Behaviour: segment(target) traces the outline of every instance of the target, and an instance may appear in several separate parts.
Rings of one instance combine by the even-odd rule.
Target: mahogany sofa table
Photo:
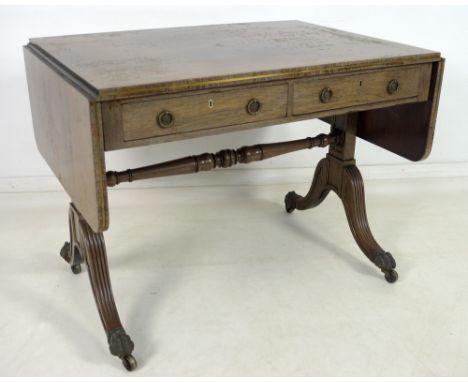
[[[190,173],[260,160],[302,149],[329,146],[328,154],[317,165],[310,189],[304,197],[292,191],[285,196],[286,212],[317,207],[332,190],[341,198],[352,233],[360,249],[384,274],[388,282],[396,281],[395,261],[391,254],[380,247],[372,235],[366,216],[363,181],[354,159],[355,139],[359,137],[410,160],[419,161],[428,156],[431,149],[444,65],[441,53],[296,21],[283,21],[146,30],[30,39],[24,53],[35,136],[38,148],[72,200],[69,211],[70,241],[65,243],[60,254],[71,266],[73,273],[79,273],[83,262],[87,264],[91,286],[112,354],[118,356],[129,371],[135,369],[134,344],[122,326],[112,294],[103,233],[109,226],[107,188],[123,182],[147,178]],[[330,124],[330,133],[294,141],[256,145],[194,156],[120,172],[106,171],[104,151],[115,150],[290,122],[318,117]]]

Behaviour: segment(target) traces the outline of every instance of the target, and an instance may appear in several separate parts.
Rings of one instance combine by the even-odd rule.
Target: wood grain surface
[[[433,64],[429,84],[429,93],[427,101],[370,110],[360,113],[357,131],[358,136],[376,145],[412,161],[419,161],[428,157],[432,149],[438,106],[442,83],[445,61],[445,59]]]
[[[245,123],[276,119],[287,115],[288,84],[282,84],[274,86],[250,87],[240,89],[170,98],[162,98],[140,100],[136,102],[127,102],[122,104],[122,126],[124,134],[124,140],[128,141],[164,135],[173,134],[222,126],[237,125]],[[164,128],[158,125],[157,120],[158,115],[164,111],[168,111],[173,115],[174,121],[170,127]],[[254,114],[248,114],[247,105],[251,99],[257,99],[261,106],[259,111]]]
[[[423,64],[399,67],[392,69],[359,72],[352,74],[321,77],[304,80],[294,81],[293,114],[297,115],[315,112],[323,110],[329,110],[362,104],[370,104],[380,102],[412,98],[413,102],[427,99],[429,83],[431,64]],[[332,96],[328,102],[322,102],[319,97],[321,90],[327,88],[331,90]],[[397,80],[399,85],[398,90],[391,95],[387,90],[388,83],[393,80]]]
[[[355,162],[355,145],[357,136],[411,160],[421,160],[429,154],[433,137],[444,65],[440,53],[296,21],[271,22],[160,29],[31,39],[24,52],[35,136],[39,150],[71,198],[70,219],[71,240],[64,245],[60,255],[71,264],[74,274],[79,272],[81,262],[86,261],[98,310],[107,335],[111,353],[120,357],[128,371],[136,367],[133,342],[122,327],[112,294],[103,233],[109,226],[107,188],[124,181],[202,171],[260,160],[302,149],[330,145],[328,156],[319,162],[309,191],[303,197],[292,191],[284,197],[287,212],[315,207],[333,190],[342,200],[351,231],[361,250],[385,275],[387,281],[396,282],[395,259],[379,245],[372,235],[366,215],[363,181]],[[105,173],[104,151],[248,128],[265,126],[311,118],[321,118],[332,125],[330,134],[288,142],[248,146],[235,150],[222,150],[126,171]],[[247,109],[247,104],[255,98],[262,105],[257,113]],[[160,116],[163,111],[173,117],[165,128]],[[324,99],[323,90],[328,88],[332,91]],[[388,84],[399,84],[392,90]],[[72,251],[81,252],[77,258]]]
[[[358,136],[409,159],[418,160],[427,156],[431,147],[443,68],[440,53],[297,21],[269,22],[158,29],[55,37],[33,38],[25,49],[25,56],[36,140],[40,151],[70,196],[74,204],[96,232],[104,231],[109,225],[105,176],[104,151],[170,141],[314,118],[325,118],[340,114],[359,112]],[[161,111],[169,111],[174,117],[174,124],[163,130],[156,120]],[[262,103],[262,109],[254,115],[246,113],[246,103],[254,97]],[[330,102],[321,102],[318,94],[323,87],[329,87],[334,91]],[[385,93],[389,79],[398,79],[400,86],[396,94]]]
[[[248,85],[226,87],[215,89],[102,102],[102,113],[105,142],[105,150],[110,150],[178,140],[276,124],[306,119],[331,116],[350,112],[370,110],[427,100],[431,81],[432,62],[375,70],[354,71],[340,74],[316,76],[306,79],[275,81],[260,85]],[[166,129],[158,125],[158,114],[165,110],[170,111],[174,118],[173,124]],[[255,115],[249,115],[246,110],[247,101],[253,97],[262,103],[262,109]],[[319,97],[321,90],[328,86],[334,92],[329,102],[323,103]],[[394,94],[389,94],[387,90],[388,82],[394,79],[398,80],[399,88]]]
[[[105,171],[100,109],[99,105],[95,103],[90,103],[89,99],[73,86],[63,79],[60,75],[33,53],[25,46],[24,54],[35,137],[38,149],[68,194],[95,232],[104,231],[108,225],[107,190],[105,179]]]
[[[97,99],[107,99],[221,86],[334,73],[352,70],[437,61],[440,57],[440,53],[298,21],[275,21],[268,22],[202,26],[118,32],[30,39],[31,44],[67,69],[72,78],[97,92]]]

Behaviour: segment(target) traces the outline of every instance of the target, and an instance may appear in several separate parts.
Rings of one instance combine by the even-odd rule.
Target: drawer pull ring
[[[259,112],[261,108],[261,102],[254,98],[251,98],[247,104],[247,112],[252,115],[253,115]]]
[[[333,91],[328,87],[326,87],[322,89],[319,96],[320,100],[322,103],[326,103],[330,101],[333,95]]]
[[[387,86],[387,90],[388,94],[392,95],[393,94],[397,92],[399,88],[399,83],[397,80],[393,79],[391,80],[390,80]]]
[[[167,128],[171,127],[174,121],[174,118],[171,112],[165,110],[160,113],[159,114],[157,119],[158,121],[159,126],[163,128]]]

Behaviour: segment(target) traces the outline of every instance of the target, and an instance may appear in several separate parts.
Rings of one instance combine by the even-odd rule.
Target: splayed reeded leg
[[[323,201],[331,190],[337,194],[342,201],[350,228],[355,240],[362,251],[385,275],[385,279],[392,284],[399,277],[395,270],[396,264],[392,255],[381,248],[374,238],[370,229],[366,212],[363,181],[354,159],[356,115],[351,114],[338,117],[333,122],[333,128],[339,131],[340,137],[336,144],[331,145],[329,153],[326,158],[322,159],[317,166],[311,186],[306,196],[301,196],[292,191],[285,196],[285,210],[290,213],[295,209],[302,210],[315,207]]]
[[[366,212],[364,188],[362,177],[358,168],[354,165],[344,166],[342,173],[342,184],[340,196],[344,207],[349,225],[356,242],[365,255],[383,272],[387,281],[391,283],[395,282],[399,276],[395,270],[396,263],[392,255],[381,248],[374,238],[370,229]]]
[[[132,354],[135,345],[126,333],[121,323],[114,300],[110,280],[104,238],[102,233],[95,233],[72,204],[69,211],[70,237],[70,242],[66,242],[62,248],[61,255],[65,260],[71,264],[73,272],[78,273],[73,268],[85,261],[87,265],[90,282],[100,317],[107,335],[110,352],[121,359],[126,369],[130,371],[135,369],[137,365],[136,361]]]
[[[303,210],[315,207],[321,203],[327,196],[330,190],[327,186],[328,170],[328,159],[324,158],[318,163],[310,189],[305,197],[297,194],[293,191],[290,191],[285,197],[285,206],[288,213],[294,211],[294,209]]]

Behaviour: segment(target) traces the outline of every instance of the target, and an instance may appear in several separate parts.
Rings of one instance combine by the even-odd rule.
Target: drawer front
[[[169,98],[157,98],[121,103],[123,137],[125,141],[129,141],[199,130],[225,126],[242,124],[286,117],[287,111],[288,84],[246,88],[237,90],[221,91]]]
[[[373,71],[307,80],[298,80],[293,83],[293,115],[298,115],[365,104],[394,101],[400,104],[403,100],[414,101],[422,101],[427,100],[430,80],[431,63],[422,65],[403,67],[378,71]]]

